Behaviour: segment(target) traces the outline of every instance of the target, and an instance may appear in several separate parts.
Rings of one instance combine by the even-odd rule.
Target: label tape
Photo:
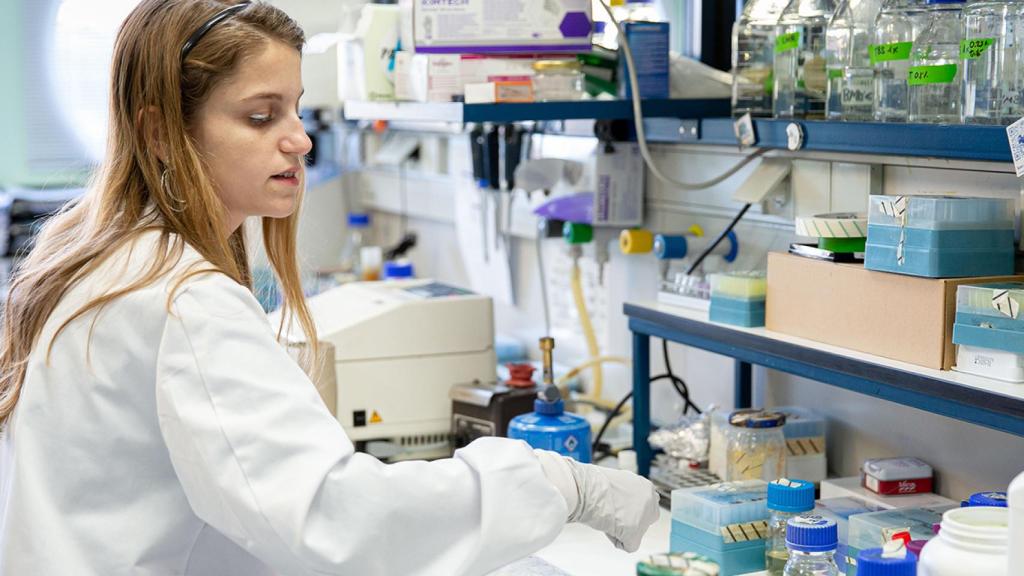
[[[825,454],[825,439],[822,435],[818,437],[811,437],[788,439],[786,440],[788,455],[795,457],[809,455]]]
[[[766,539],[768,535],[767,520],[760,521],[743,523],[731,524],[720,528],[720,532],[723,538],[723,543],[728,544],[732,543]]]
[[[800,236],[818,238],[867,238],[867,216],[863,214],[847,213],[836,213],[834,214],[826,214],[809,217],[798,217],[795,221],[795,233]]]

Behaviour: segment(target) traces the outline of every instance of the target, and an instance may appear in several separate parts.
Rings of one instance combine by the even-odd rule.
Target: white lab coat
[[[396,576],[482,574],[541,548],[555,539],[567,516],[566,500],[547,479],[535,454],[523,443],[501,439],[480,439],[448,460],[387,465],[358,452],[323,405],[313,384],[275,340],[273,330],[252,294],[220,273],[190,279],[176,294],[170,315],[167,309],[168,279],[112,302],[102,312],[74,321],[56,341],[48,364],[44,352],[56,328],[84,302],[122,282],[150,260],[157,235],[149,233],[70,291],[49,319],[29,363],[21,397],[0,446],[0,576],[84,576],[149,575],[232,576],[339,574]],[[189,248],[175,274],[200,258]]]

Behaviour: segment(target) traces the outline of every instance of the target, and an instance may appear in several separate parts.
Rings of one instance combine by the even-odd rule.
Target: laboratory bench
[[[764,328],[745,328],[710,322],[708,312],[654,302],[625,303],[624,310],[632,334],[634,441],[640,473],[648,476],[652,454],[647,438],[650,431],[650,340],[652,336],[730,357],[736,360],[734,383],[736,408],[750,407],[752,399],[752,365],[758,365],[919,409],[1024,437],[1024,386],[956,372],[935,370],[800,338],[769,331]]]

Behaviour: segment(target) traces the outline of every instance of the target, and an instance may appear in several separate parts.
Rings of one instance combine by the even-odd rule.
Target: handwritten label
[[[995,42],[995,38],[978,38],[980,39],[964,40],[960,41],[960,59],[976,59],[983,55]]]
[[[1018,178],[1024,177],[1024,118],[1023,118],[1006,127],[1009,146]]]
[[[933,84],[948,84],[953,83],[957,73],[958,68],[957,64],[946,64],[944,65],[918,66],[914,66],[909,69],[908,78],[908,86],[915,86]]]
[[[869,55],[871,64],[873,65],[880,62],[909,60],[913,44],[912,42],[898,42],[894,43],[871,45],[869,48]]]
[[[794,32],[780,35],[776,38],[775,51],[777,53],[787,52],[799,48],[801,32],[799,32]]]

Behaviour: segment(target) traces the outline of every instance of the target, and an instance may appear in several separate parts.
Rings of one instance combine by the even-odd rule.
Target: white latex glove
[[[605,533],[617,548],[630,552],[637,551],[645,531],[659,518],[659,498],[652,484],[646,479],[630,472],[587,464],[583,464],[550,451],[535,450],[547,478],[559,489],[565,499],[569,511],[568,522],[580,522]]]

